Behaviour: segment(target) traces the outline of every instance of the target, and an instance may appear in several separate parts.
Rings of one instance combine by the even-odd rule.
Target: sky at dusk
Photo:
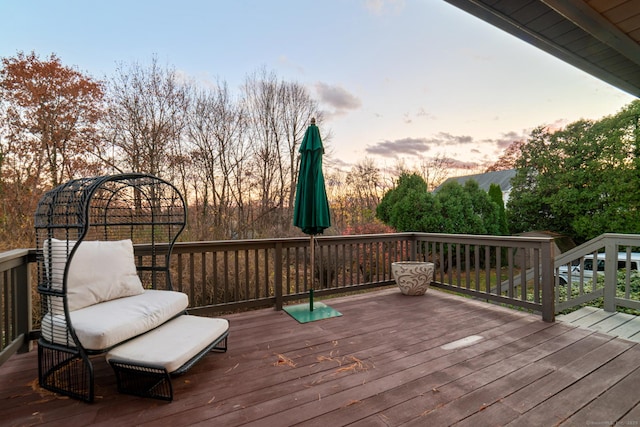
[[[99,79],[111,78],[120,64],[150,63],[152,57],[205,86],[221,79],[238,93],[245,78],[263,68],[283,79],[304,85],[326,114],[321,129],[332,166],[345,168],[367,157],[389,167],[400,159],[408,163],[437,156],[454,158],[475,172],[494,162],[511,141],[524,138],[533,128],[543,125],[560,126],[581,118],[595,119],[614,114],[635,98],[440,0],[180,0],[120,0],[98,1],[76,0],[0,0],[0,58],[34,51],[43,59],[54,53],[66,64]]]

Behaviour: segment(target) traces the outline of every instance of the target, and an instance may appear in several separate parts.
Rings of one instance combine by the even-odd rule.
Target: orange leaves
[[[295,363],[291,359],[284,355],[280,354],[278,354],[278,359],[275,363],[274,361],[274,366],[283,366],[296,367]]]
[[[10,164],[17,169],[14,175],[21,176],[32,174],[37,178],[40,187],[54,186],[93,170],[96,162],[95,155],[89,155],[98,151],[95,146],[98,136],[98,122],[103,112],[103,84],[71,67],[65,66],[55,54],[42,60],[33,52],[27,55],[19,52],[15,57],[3,58],[0,70],[0,96],[6,106],[2,122],[7,138],[6,157],[16,159]]]

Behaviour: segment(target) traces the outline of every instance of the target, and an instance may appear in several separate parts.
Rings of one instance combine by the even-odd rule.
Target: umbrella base
[[[342,316],[341,313],[321,302],[315,302],[313,311],[310,310],[310,306],[306,303],[284,307],[283,310],[285,311],[300,323],[305,323],[335,317]]]

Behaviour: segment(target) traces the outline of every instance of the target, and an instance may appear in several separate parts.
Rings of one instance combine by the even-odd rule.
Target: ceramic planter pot
[[[393,262],[391,269],[392,275],[403,295],[424,295],[433,279],[435,267],[434,263],[417,261],[401,261],[399,262]]]

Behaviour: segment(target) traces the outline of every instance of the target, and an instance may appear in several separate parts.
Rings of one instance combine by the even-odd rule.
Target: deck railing
[[[509,237],[416,233],[349,236],[321,236],[316,238],[315,272],[311,272],[310,239],[305,237],[297,238],[177,243],[174,249],[171,262],[173,288],[189,294],[190,312],[215,315],[227,312],[270,306],[280,310],[287,303],[306,300],[312,283],[317,298],[339,293],[355,292],[370,288],[392,285],[391,265],[394,261],[421,260],[435,262],[436,268],[433,286],[478,298],[541,313],[543,320],[552,321],[555,314],[553,284],[553,240],[548,238]],[[30,304],[36,286],[29,271],[33,268],[33,250],[7,251],[0,255],[0,269],[3,273],[0,285],[0,307],[2,342],[0,349],[0,364],[16,351],[26,351],[31,338],[37,334],[32,331],[32,318],[36,329],[40,315],[37,311],[40,304]],[[533,271],[527,276],[526,287],[519,286],[521,271]],[[146,257],[147,247],[138,247],[135,254]]]
[[[617,307],[623,307],[640,310],[640,301],[633,296],[632,287],[638,287],[640,282],[639,274],[640,258],[638,251],[640,247],[640,235],[606,233],[580,246],[566,252],[556,258],[554,265],[556,284],[555,306],[557,312],[583,304],[588,303],[598,298],[603,298],[603,307],[605,311],[616,311]]]
[[[35,285],[31,283],[30,265],[34,260],[27,249],[18,249],[5,252],[0,254],[0,364],[4,363],[11,355],[17,352],[24,352],[30,350],[30,334],[32,327],[32,317],[31,290]]]
[[[545,320],[553,320],[553,281],[546,281],[547,293],[543,292],[543,277],[552,277],[552,240],[547,238],[531,238],[415,233],[325,237],[316,237],[316,259],[313,286],[316,297],[394,284],[390,267],[394,261],[411,260],[433,261],[437,266],[433,285],[483,299],[507,304],[542,313]],[[221,241],[177,244],[174,249],[173,276],[174,289],[188,293],[193,307],[192,311],[208,314],[228,310],[270,306],[280,310],[285,303],[306,298],[312,283],[309,238]],[[531,267],[532,262],[540,273],[528,280],[528,292],[517,292],[518,277],[523,266]],[[506,284],[496,290],[492,284],[498,282],[497,271]],[[545,304],[543,300],[546,295],[550,299]]]

